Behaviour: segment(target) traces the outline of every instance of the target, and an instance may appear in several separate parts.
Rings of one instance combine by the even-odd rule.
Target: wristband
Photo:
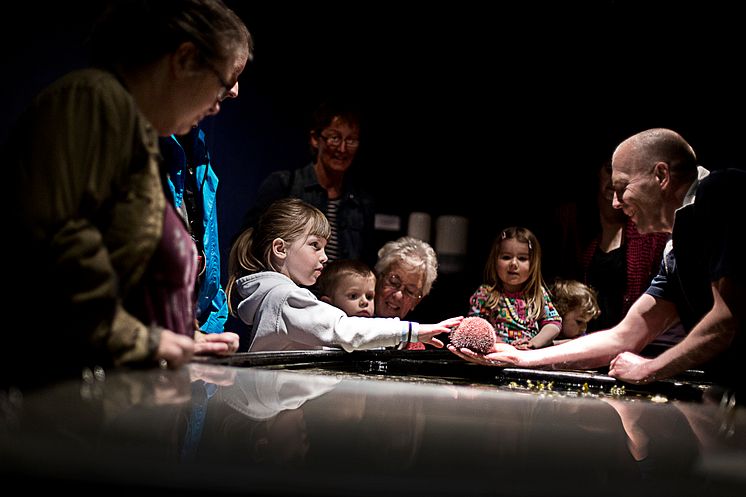
[[[410,322],[410,338],[411,342],[419,342],[419,336],[418,331],[420,326],[418,322]]]

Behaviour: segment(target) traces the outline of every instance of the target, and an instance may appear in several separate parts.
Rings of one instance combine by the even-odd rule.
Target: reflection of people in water
[[[342,384],[324,397],[324,401],[317,403],[309,402],[304,407],[309,436],[312,442],[309,448],[308,470],[324,471],[332,461],[336,470],[343,474],[353,474],[363,467],[378,474],[406,472],[416,467],[422,455],[426,424],[426,413],[421,395],[412,395],[411,390],[398,390],[389,383],[381,388],[385,390],[362,389],[357,382]],[[329,412],[329,405],[346,406],[344,411]],[[340,457],[344,453],[355,457]]]
[[[201,461],[200,454],[210,454],[210,464],[224,463],[253,465],[257,463],[284,466],[303,466],[310,470],[326,471],[331,462],[337,472],[353,471],[362,467],[398,472],[413,468],[422,452],[421,447],[425,431],[426,412],[422,407],[423,398],[391,390],[382,398],[375,397],[369,402],[367,390],[363,392],[357,382],[341,382],[340,377],[318,376],[291,372],[253,369],[240,371],[233,386],[220,388],[210,401],[205,421],[204,433],[194,460],[198,465]],[[344,454],[356,455],[348,458]]]
[[[325,394],[334,389],[340,380],[333,377],[300,375],[292,372],[256,369],[240,370],[233,385],[220,388],[212,398],[205,419],[204,433],[195,461],[200,462],[199,453],[211,454],[211,464],[217,454],[232,464],[245,460],[250,463],[298,464],[303,461],[309,448],[306,423],[302,406],[308,401]]]
[[[638,462],[647,458],[649,452],[648,447],[650,437],[638,424],[644,404],[634,403],[616,398],[606,397],[601,399],[614,408],[620,418],[627,437],[627,445],[630,453],[634,460]]]
[[[191,401],[185,413],[186,425],[183,438],[179,448],[180,462],[193,461],[202,437],[209,399],[217,392],[219,386],[233,386],[238,369],[217,366],[208,364],[193,363],[188,366],[191,382]]]
[[[679,473],[688,474],[694,470],[699,472],[717,470],[716,465],[708,468],[707,459],[725,446],[743,447],[746,439],[743,433],[738,436],[728,430],[729,422],[735,408],[735,403],[729,404],[726,396],[722,402],[706,391],[702,403],[679,401],[672,401],[658,409],[651,409],[649,403],[619,398],[603,397],[602,399],[616,411],[622,423],[627,439],[627,447],[643,478],[655,476],[658,480],[661,474],[670,473],[674,479]],[[669,409],[662,415],[661,409]]]
[[[240,376],[232,389],[226,389],[221,392],[221,399],[237,411],[254,420],[268,419],[286,410],[297,409],[307,401],[329,392],[339,383],[340,379],[329,376],[300,376],[291,372],[279,371],[252,370],[248,376]]]

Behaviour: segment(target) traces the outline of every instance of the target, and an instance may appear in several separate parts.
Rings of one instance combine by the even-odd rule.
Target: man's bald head
[[[697,159],[694,151],[687,141],[677,133],[669,129],[661,128],[655,128],[638,133],[623,141],[614,151],[612,162],[619,160],[623,161],[633,172],[638,172],[642,169],[649,169],[659,162],[664,162],[668,164],[672,179],[676,182],[690,182],[697,174]]]

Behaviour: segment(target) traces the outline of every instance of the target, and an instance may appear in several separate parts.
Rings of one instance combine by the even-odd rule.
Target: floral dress
[[[497,306],[493,309],[488,308],[485,304],[489,299],[490,295],[486,285],[481,285],[471,297],[469,315],[483,318],[492,324],[499,339],[506,343],[511,343],[520,339],[529,340],[538,334],[543,327],[548,324],[554,324],[561,329],[561,319],[546,291],[544,293],[544,309],[539,318],[532,320],[527,317],[527,300],[524,293],[520,292],[515,293],[503,292],[500,297]]]

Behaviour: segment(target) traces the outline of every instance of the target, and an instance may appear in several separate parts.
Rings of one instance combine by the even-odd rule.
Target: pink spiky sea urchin
[[[468,317],[463,319],[460,325],[451,333],[450,338],[451,344],[458,348],[468,348],[473,351],[484,354],[490,352],[493,348],[496,342],[496,335],[493,326],[487,321],[480,317]]]

